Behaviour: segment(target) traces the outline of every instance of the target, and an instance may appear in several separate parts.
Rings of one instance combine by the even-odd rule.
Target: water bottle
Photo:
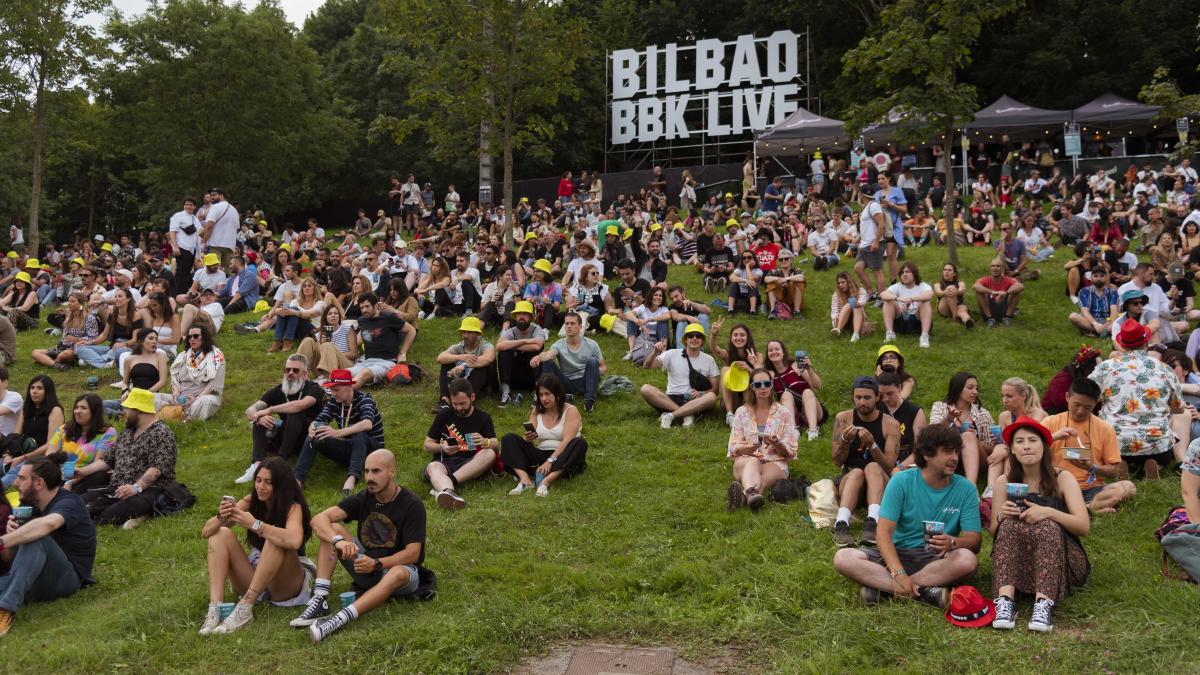
[[[464,362],[461,361],[456,364],[462,366],[462,371],[459,377],[463,378],[465,379],[469,377],[473,370],[473,368]]]
[[[266,436],[269,441],[276,438],[284,423],[282,419],[276,418],[270,428],[266,432]]]

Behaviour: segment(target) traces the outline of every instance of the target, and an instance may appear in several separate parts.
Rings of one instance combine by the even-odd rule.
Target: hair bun
[[[47,459],[56,464],[61,465],[67,462],[71,456],[65,452],[61,450],[46,455]]]

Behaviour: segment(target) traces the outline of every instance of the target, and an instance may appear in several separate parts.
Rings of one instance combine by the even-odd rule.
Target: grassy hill
[[[804,504],[770,505],[759,513],[723,511],[731,468],[724,456],[728,430],[716,414],[689,429],[660,430],[656,415],[631,393],[603,399],[583,424],[591,447],[586,474],[557,484],[548,498],[506,497],[511,479],[480,480],[463,489],[469,508],[449,514],[430,506],[426,564],[439,575],[439,596],[433,603],[392,603],[315,647],[304,632],[286,626],[296,611],[259,606],[253,625],[229,637],[196,635],[207,600],[205,546],[198,532],[224,495],[249,462],[250,436],[243,409],[279,379],[284,354],[267,355],[267,336],[235,336],[229,324],[218,340],[230,363],[225,405],[214,421],[176,426],[180,447],[178,473],[200,499],[191,511],[128,531],[107,529],[101,535],[96,586],[64,601],[27,606],[0,647],[5,671],[285,671],[497,672],[513,670],[523,658],[571,642],[590,640],[677,647],[692,662],[723,654],[742,672],[901,670],[1195,671],[1186,655],[1200,588],[1161,578],[1155,528],[1179,497],[1178,477],[1139,486],[1138,498],[1115,517],[1098,517],[1085,544],[1094,567],[1091,582],[1059,607],[1053,634],[1007,631],[955,629],[929,606],[899,602],[866,609],[855,586],[833,572],[831,535],[808,524]],[[1067,324],[1061,249],[1030,286],[1012,327],[967,329],[936,318],[931,349],[918,350],[915,335],[898,341],[918,382],[914,400],[925,407],[944,395],[948,378],[959,369],[978,375],[986,408],[998,414],[1000,383],[1009,376],[1023,376],[1040,390],[1084,340]],[[780,336],[790,349],[807,349],[826,386],[818,394],[831,413],[848,408],[851,379],[872,369],[883,327],[875,335],[855,345],[829,336],[828,301],[834,277],[834,271],[810,272],[808,318],[787,322],[749,321],[759,345]],[[428,381],[418,388],[373,390],[385,417],[388,445],[399,457],[401,482],[425,496],[419,476],[427,456],[420,450],[437,384]],[[802,441],[792,473],[816,479],[833,475],[828,424],[815,442]],[[450,320],[424,322],[410,358],[435,369],[434,355],[457,338]],[[315,512],[336,502],[343,475],[320,458],[307,495]],[[619,337],[601,336],[610,371],[662,386],[666,374],[637,369],[620,359],[626,348]],[[54,340],[40,331],[19,336],[20,363],[12,369],[11,387],[21,391],[35,371],[27,352]],[[499,410],[491,400],[482,402],[501,434],[518,430],[527,410]],[[71,401],[92,371],[76,369],[54,374],[62,400]],[[963,249],[963,277],[969,283],[986,272],[989,249]],[[945,256],[941,248],[909,249],[931,284]],[[670,280],[684,283],[693,299],[706,299],[697,274],[673,268]],[[990,537],[974,584],[990,595]],[[335,575],[334,594],[346,588],[346,577]],[[111,370],[101,373],[102,386],[113,379]]]

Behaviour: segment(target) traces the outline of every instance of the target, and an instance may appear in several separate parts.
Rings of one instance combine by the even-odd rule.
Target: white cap
[[[398,249],[401,248],[408,248],[407,242],[401,239],[397,239],[394,243],[394,247]]]
[[[94,241],[103,242],[105,237],[101,234],[96,234],[93,238]]]

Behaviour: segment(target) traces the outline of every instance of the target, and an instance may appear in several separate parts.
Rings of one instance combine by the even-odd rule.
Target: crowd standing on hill
[[[836,571],[860,584],[865,602],[911,597],[938,606],[956,624],[1014,628],[1018,594],[1033,596],[1029,629],[1052,630],[1054,608],[1091,573],[1083,541],[1094,514],[1115,514],[1137,494],[1136,482],[1179,470],[1187,518],[1200,523],[1200,382],[1193,277],[1200,272],[1200,213],[1191,166],[1132,169],[1121,184],[1106,176],[1046,176],[1016,159],[995,187],[985,172],[961,192],[935,177],[926,189],[893,160],[814,158],[812,181],[701,197],[687,172],[677,185],[657,166],[645,188],[622,195],[605,191],[602,175],[565,173],[553,200],[519,198],[512,212],[464,201],[451,185],[439,202],[431,184],[394,177],[374,222],[362,211],[345,233],[329,233],[315,220],[273,229],[260,210],[232,202],[221,188],[184,200],[164,230],[47,244],[35,259],[20,245],[0,261],[0,437],[11,504],[0,506],[6,527],[0,542],[0,635],[24,603],[64,597],[93,582],[97,524],[136,526],[195,501],[176,480],[174,422],[206,423],[221,410],[228,364],[219,345],[227,314],[256,312],[233,330],[262,337],[261,350],[287,354],[279,381],[245,410],[251,463],[232,483],[252,485],[249,495],[224,497],[201,533],[208,542],[209,602],[199,633],[219,636],[247,626],[259,601],[304,608],[294,622],[318,642],[392,597],[433,597],[436,577],[424,567],[426,512],[421,496],[400,484],[377,399],[427,374],[408,358],[426,322],[453,321],[460,340],[437,348],[437,395],[423,447],[432,506],[465,508],[463,484],[505,472],[516,482],[508,494],[546,496],[588,468],[584,421],[624,379],[612,376],[597,336],[615,334],[624,360],[648,370],[636,390],[664,428],[693,426],[710,413],[728,426],[729,510],[786,500],[801,433],[809,444],[829,438]],[[1043,397],[1021,377],[985,383],[969,372],[947,373],[945,390],[927,412],[912,401],[918,383],[906,368],[948,330],[999,329],[1028,320],[1066,321],[1091,339],[1045,387]],[[830,391],[807,350],[788,350],[789,322],[823,315],[825,299],[810,297],[811,274],[831,276],[830,339],[858,343],[883,330],[848,391]],[[9,387],[7,365],[19,360],[15,333],[43,327],[58,343],[28,356],[52,372],[74,367],[114,371],[115,399],[84,392],[67,411],[49,375],[35,375],[22,395]],[[904,255],[908,248],[944,243],[994,250],[987,275],[963,280],[952,263],[924,272]],[[1062,316],[1021,317],[1022,298],[1048,263],[1065,267]],[[312,515],[303,490],[313,471],[325,471],[318,454],[345,468],[341,502]],[[961,587],[977,570],[985,526],[992,537],[992,601]],[[529,405],[521,430],[497,430],[487,409]],[[352,581],[336,613],[329,597],[338,560]],[[679,280],[692,273],[714,301],[691,300]],[[981,404],[980,387],[998,387],[1003,408],[994,415]],[[742,316],[775,320],[757,341]],[[938,219],[948,199],[961,207],[953,224]],[[304,554],[312,536],[319,540],[316,563]],[[225,603],[227,583],[239,600]],[[123,417],[120,434],[107,420]]]

